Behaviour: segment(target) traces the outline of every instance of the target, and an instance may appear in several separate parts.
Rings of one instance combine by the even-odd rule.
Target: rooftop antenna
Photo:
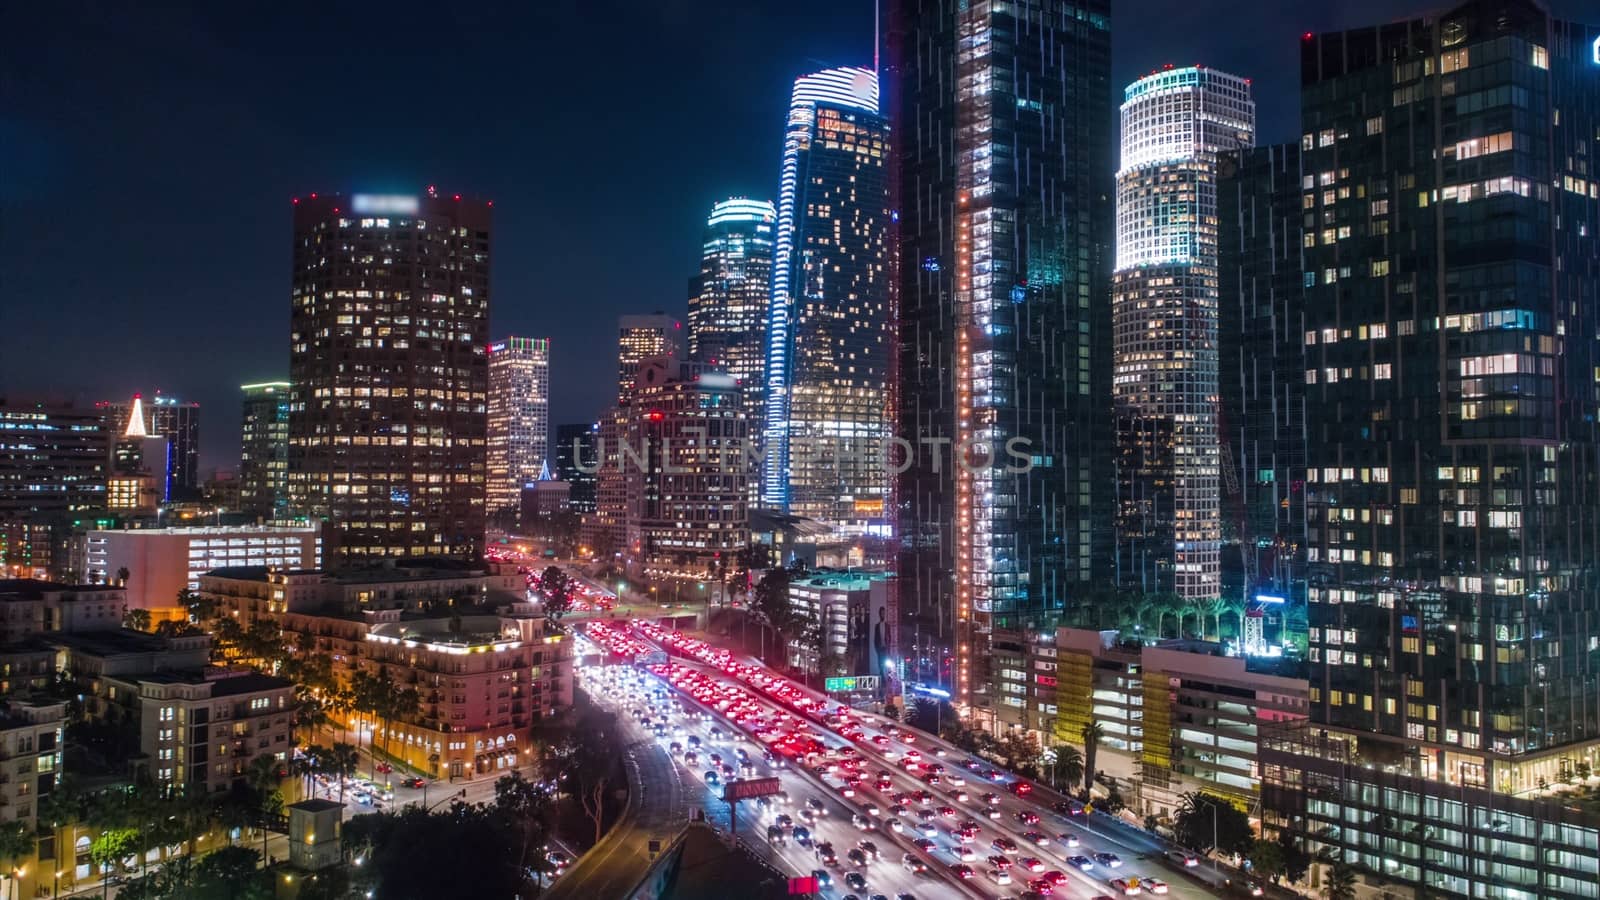
[[[881,39],[880,34],[881,0],[874,0],[874,74],[877,78],[880,74],[880,53]],[[1600,54],[1599,49],[1596,54]]]

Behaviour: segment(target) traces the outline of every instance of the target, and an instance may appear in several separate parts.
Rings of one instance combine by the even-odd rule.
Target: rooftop
[[[30,599],[41,599],[45,593],[64,592],[95,592],[99,593],[125,590],[124,588],[105,584],[72,584],[30,579],[0,579],[0,596]]]
[[[98,656],[111,656],[163,652],[170,648],[168,638],[125,628],[115,630],[50,634],[49,641],[55,645]]]
[[[320,533],[320,525],[292,526],[248,525],[226,526],[208,525],[176,527],[108,529],[90,532],[94,534],[111,534],[152,537],[163,536],[216,536],[289,535],[314,536]]]

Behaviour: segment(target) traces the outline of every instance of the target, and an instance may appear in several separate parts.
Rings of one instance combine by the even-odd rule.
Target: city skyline
[[[311,147],[300,140],[302,97],[311,89],[255,85],[256,67],[287,51],[314,53],[293,10],[243,27],[230,13],[101,13],[64,37],[20,49],[0,63],[8,112],[0,124],[0,166],[17,175],[0,185],[0,209],[9,217],[43,217],[40,229],[17,233],[0,250],[13,289],[42,299],[32,316],[8,323],[0,345],[0,395],[54,393],[83,402],[129,395],[147,385],[218,410],[203,418],[201,473],[237,466],[236,385],[287,377],[287,347],[279,336],[287,307],[289,260],[283,235],[291,197],[313,189],[417,193],[434,182],[496,200],[499,239],[515,250],[496,265],[493,333],[540,333],[552,338],[552,421],[594,420],[606,403],[602,365],[583,350],[607,338],[607,318],[656,308],[683,317],[682,277],[698,260],[705,208],[725,196],[775,196],[788,87],[798,75],[831,65],[858,65],[872,58],[872,4],[863,0],[739,15],[652,8],[620,23],[656,37],[663,28],[691,52],[713,54],[751,74],[734,81],[698,74],[676,91],[695,106],[725,113],[703,137],[640,158],[648,169],[614,182],[598,175],[632,144],[625,141],[573,162],[588,176],[572,179],[528,179],[522,127],[498,122],[495,134],[512,153],[386,142],[405,119],[383,104],[359,113],[362,136]],[[1132,28],[1112,28],[1114,89],[1166,63],[1208,65],[1255,77],[1262,143],[1292,140],[1299,125],[1295,78],[1267,79],[1267,71],[1294,72],[1298,34],[1385,20],[1401,12],[1423,12],[1439,4],[1353,0],[1328,9],[1284,9],[1270,0],[1228,5],[1229,15],[1253,21],[1249,36],[1212,27],[1214,6],[1160,1]],[[142,233],[143,205],[159,196],[162,221],[214,221],[225,206],[228,224],[199,235],[205,278],[173,285],[159,274],[177,258]],[[636,189],[654,171],[674,189],[652,194],[626,227],[636,260],[614,267],[594,256],[614,202],[598,201],[588,187],[611,193]],[[67,220],[88,229],[105,251],[96,267],[65,281],[39,278],[25,261],[59,259],[59,228]],[[119,113],[112,120],[75,113],[131,91],[168,97],[181,113],[153,133]],[[215,289],[227,292],[230,318],[262,338],[225,355],[187,355],[182,348],[215,327]],[[120,41],[131,31],[171,58],[196,55],[214,69],[198,80],[185,68],[132,73]],[[132,341],[146,351],[109,370],[71,346],[40,353],[67,326],[86,336],[88,345]],[[582,117],[627,71],[545,100],[560,117]],[[203,116],[227,90],[251,95],[258,118],[202,131]],[[447,13],[427,26],[499,41],[528,29],[507,21],[501,27]],[[111,157],[88,150],[111,123],[143,135]],[[393,46],[421,8],[400,6],[391,25],[380,24],[369,46]],[[458,61],[498,84],[506,79],[500,56],[476,52]],[[40,34],[73,12],[71,6],[22,9]],[[359,28],[348,12],[314,17],[314,33],[334,35]],[[141,297],[190,314],[159,318],[135,314]],[[552,31],[582,21],[577,9],[562,9],[537,27]],[[599,317],[563,317],[558,311],[572,303],[599,303]],[[640,100],[632,111],[665,120],[672,104]],[[203,193],[167,190],[197,177],[212,187]],[[1579,0],[1555,0],[1553,14],[1577,16]],[[575,50],[560,48],[547,64],[553,76]],[[572,210],[575,220],[543,215],[552,208]],[[221,43],[240,46],[241,54],[218,55]],[[511,19],[524,14],[501,9],[483,15]],[[71,67],[52,62],[62,52],[74,53]],[[651,56],[629,66],[667,65]],[[318,106],[317,123],[333,113]]]

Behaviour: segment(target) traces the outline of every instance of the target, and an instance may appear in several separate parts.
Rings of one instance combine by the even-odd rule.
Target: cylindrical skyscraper
[[[1217,258],[1217,157],[1220,152],[1254,145],[1254,109],[1249,80],[1201,66],[1158,71],[1129,85],[1122,108],[1121,164],[1117,176],[1117,248],[1113,281],[1114,395],[1118,422],[1118,569],[1121,582],[1152,592],[1172,592],[1189,601],[1220,596],[1220,469],[1218,435]]]
[[[706,223],[699,275],[692,279],[688,307],[688,350],[693,359],[726,372],[738,380],[743,397],[743,408],[752,419],[751,433],[758,433],[762,407],[761,390],[765,374],[765,339],[771,280],[776,209],[769,201],[734,198],[716,203]]]

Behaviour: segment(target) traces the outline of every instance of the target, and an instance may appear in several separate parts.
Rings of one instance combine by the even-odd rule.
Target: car
[[[865,891],[867,888],[867,883],[863,875],[857,872],[850,872],[845,875],[845,885],[853,890]]]
[[[1058,840],[1063,846],[1070,847],[1078,847],[1081,843],[1079,836],[1075,833],[1068,831],[1064,831],[1058,835]]]
[[[893,818],[886,821],[887,827],[893,832],[897,834],[904,834],[906,826],[902,820],[898,818]]]
[[[918,790],[912,796],[919,805],[927,806],[932,803],[934,799],[933,795],[928,790]]]
[[[981,794],[979,799],[983,804],[992,806],[999,803],[999,797],[996,793],[990,792],[986,792]]]
[[[965,784],[965,780],[959,775],[954,772],[944,776],[947,782],[952,785],[961,786]]]
[[[869,815],[875,817],[881,817],[882,813],[881,809],[876,804],[869,802],[862,804],[863,810]]]
[[[1009,869],[1012,865],[1012,860],[1006,856],[999,854],[995,854],[986,858],[986,861],[991,867],[1001,869]]]
[[[1039,876],[1053,885],[1059,886],[1068,880],[1068,876],[1064,873],[1058,870],[1050,870]]]
[[[385,774],[390,774],[394,771],[392,765],[386,762],[377,764],[377,772]]]
[[[803,847],[809,846],[811,842],[811,837],[809,829],[804,826],[797,825],[792,829],[791,836],[796,843]]]
[[[1264,888],[1259,883],[1251,882],[1247,882],[1247,889],[1250,896],[1255,897],[1259,897],[1264,896]]]
[[[873,831],[877,830],[877,824],[872,818],[863,816],[859,814],[852,814],[851,821],[854,826],[860,830],[865,831]]]
[[[930,854],[936,846],[933,841],[927,838],[917,838],[911,843],[919,850]]]
[[[774,820],[777,826],[787,829],[792,828],[794,824],[791,816],[787,814],[778,814]]]
[[[1044,863],[1037,858],[1029,857],[1024,857],[1018,861],[1018,865],[1030,872],[1035,874],[1042,873],[1045,869]]]
[[[905,870],[914,874],[921,874],[927,871],[927,865],[919,858],[912,854],[908,853],[902,855],[902,865]]]
[[[673,755],[678,755],[682,753],[684,748],[681,743],[675,741],[669,744],[669,752]]]
[[[1143,890],[1137,878],[1119,878],[1111,881],[1110,886],[1125,896],[1133,896],[1141,894]]]
[[[958,814],[957,810],[949,806],[940,806],[936,808],[935,812],[940,816],[951,818],[955,818]]]
[[[1055,803],[1052,807],[1056,813],[1065,816],[1073,817],[1085,815],[1085,810],[1081,805],[1073,801],[1063,800]]]
[[[1054,894],[1054,886],[1044,879],[1040,878],[1031,880],[1028,884],[1029,890],[1038,895],[1046,896]]]
[[[921,780],[925,783],[931,786],[938,786],[941,781],[940,776],[934,772],[926,772],[921,776]]]
[[[1019,848],[1015,841],[1008,838],[1001,837],[993,840],[991,846],[1002,853],[1011,854],[1017,853]]]
[[[704,774],[704,779],[708,784],[715,785],[720,783],[721,779],[719,773],[713,770],[707,770]]]
[[[894,803],[889,809],[889,814],[897,817],[907,815],[910,811],[908,807],[901,803]]]
[[[964,863],[956,863],[949,867],[950,871],[959,878],[965,880],[969,880],[974,877],[975,872],[971,866]]]
[[[840,793],[843,797],[850,798],[855,796],[855,789],[850,783],[846,782],[840,786]]]
[[[1000,869],[990,869],[988,872],[989,877],[998,885],[1007,886],[1012,883],[1012,879],[1008,871]]]
[[[824,888],[831,887],[832,883],[831,875],[826,870],[820,869],[816,869],[811,872],[811,876],[816,880],[819,887]]]
[[[1176,863],[1186,868],[1193,868],[1200,865],[1200,859],[1198,854],[1185,850],[1176,850],[1169,853],[1169,858]]]
[[[1107,852],[1095,853],[1093,858],[1099,864],[1111,868],[1117,868],[1121,866],[1122,862],[1119,857],[1115,854]]]
[[[1020,822],[1027,825],[1036,825],[1040,820],[1038,814],[1030,810],[1022,810],[1015,814],[1016,819]]]
[[[860,848],[852,848],[847,853],[847,858],[851,864],[864,867],[870,862],[865,853]]]
[[[984,815],[992,820],[998,820],[1001,816],[1001,810],[995,807],[984,807],[982,811]]]
[[[554,867],[558,869],[563,869],[571,864],[572,859],[568,854],[558,851],[551,851],[546,854],[547,861]]]
[[[858,841],[857,848],[867,855],[868,858],[873,861],[880,859],[880,851],[876,844],[871,840],[863,839]]]
[[[767,840],[771,843],[782,845],[786,843],[786,834],[783,828],[775,824],[767,827]]]
[[[1082,871],[1089,871],[1093,869],[1095,864],[1093,860],[1086,856],[1080,855],[1074,855],[1068,858],[1067,862]]]
[[[966,862],[976,861],[977,855],[975,851],[969,846],[965,844],[958,844],[950,850],[951,854],[959,860]]]
[[[806,800],[806,807],[819,815],[826,815],[826,806],[819,798],[811,797]]]
[[[1028,831],[1023,834],[1023,838],[1037,846],[1047,846],[1051,843],[1051,839],[1046,835],[1040,832],[1034,831]]]
[[[818,861],[828,866],[833,866],[838,864],[836,852],[831,843],[825,841],[815,845],[814,850],[814,854]]]
[[[1139,880],[1142,886],[1148,891],[1153,894],[1164,895],[1168,894],[1170,889],[1166,882],[1156,878],[1140,878]]]
[[[916,827],[916,832],[924,837],[930,838],[938,835],[938,828],[929,822],[921,822]]]
[[[971,843],[974,839],[973,835],[967,831],[958,827],[954,826],[948,829],[947,833],[951,840],[960,845]]]
[[[402,781],[403,786],[414,789],[420,789],[428,783],[422,777],[413,777]]]

